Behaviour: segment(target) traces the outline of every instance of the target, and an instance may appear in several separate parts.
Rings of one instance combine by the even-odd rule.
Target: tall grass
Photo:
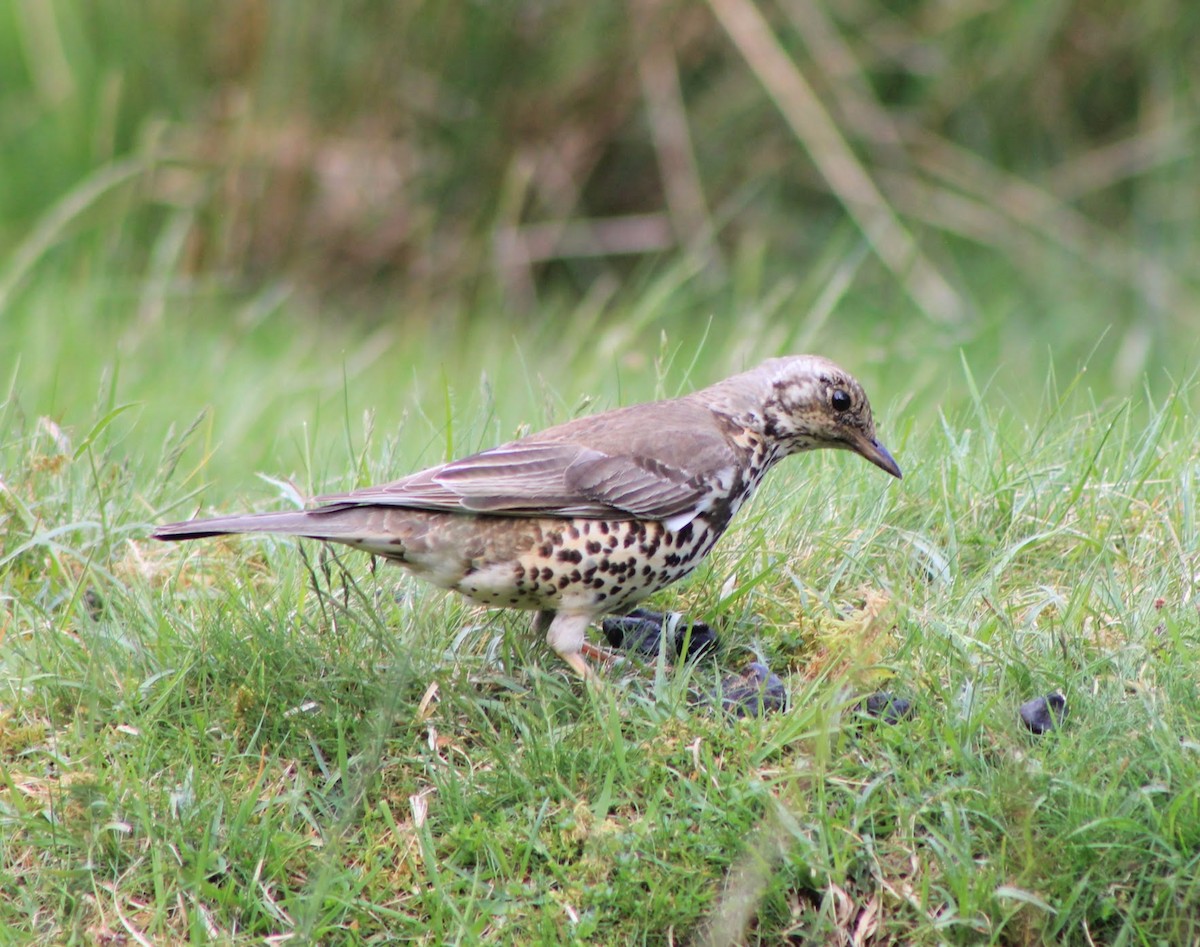
[[[0,12],[6,148],[0,210],[0,246],[7,247],[0,301],[18,287],[33,264],[53,269],[63,247],[94,247],[95,273],[156,272],[159,293],[180,291],[161,279],[218,279],[252,294],[280,280],[347,305],[356,318],[422,323],[450,310],[492,314],[511,328],[576,312],[578,299],[602,317],[619,285],[654,277],[681,252],[695,269],[700,307],[723,319],[767,303],[785,310],[818,305],[864,314],[942,350],[987,339],[998,309],[1077,366],[1098,338],[1118,385],[1128,388],[1148,368],[1174,359],[1195,307],[1196,193],[1194,10],[1176,1],[1134,15],[1118,5],[1017,4],[949,10],[937,3],[828,9],[816,4],[714,0],[710,4],[489,5],[470,14],[445,4],[275,3],[158,5],[125,0],[86,5],[63,1]]]

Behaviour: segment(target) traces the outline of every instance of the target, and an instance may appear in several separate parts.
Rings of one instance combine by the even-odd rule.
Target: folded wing
[[[618,428],[589,432],[588,444],[575,443],[575,422],[378,486],[317,499],[326,508],[365,505],[385,505],[456,512],[504,515],[601,518],[628,516],[685,522],[706,506],[714,477],[724,476],[737,462],[736,452],[719,429],[694,424],[675,429],[623,432]]]

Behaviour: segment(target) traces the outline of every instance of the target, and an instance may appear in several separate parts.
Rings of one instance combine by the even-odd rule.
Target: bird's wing
[[[674,518],[705,508],[710,467],[705,463],[691,469],[637,453],[611,453],[571,442],[539,440],[535,435],[383,485],[317,499],[328,506],[385,505],[445,511],[535,516],[603,518],[620,515],[659,519]],[[723,470],[734,462],[731,449],[722,441],[690,456],[709,459],[718,448],[729,464],[719,465]]]

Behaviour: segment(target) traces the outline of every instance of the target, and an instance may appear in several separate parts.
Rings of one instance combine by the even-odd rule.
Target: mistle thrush
[[[793,453],[820,448],[850,449],[899,479],[900,467],[876,437],[869,402],[857,380],[822,356],[800,355],[767,360],[755,368],[679,398],[620,408],[569,422],[387,484],[318,498],[310,510],[232,516],[163,525],[152,534],[161,540],[181,540],[233,533],[283,533],[345,544],[394,561],[420,577],[484,605],[536,610],[534,627],[577,673],[590,679],[585,632],[590,622],[606,613],[624,613],[641,600],[690,573],[711,549],[775,462]]]

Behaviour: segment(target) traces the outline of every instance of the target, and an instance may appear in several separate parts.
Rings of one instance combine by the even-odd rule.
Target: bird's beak
[[[885,446],[878,439],[855,434],[849,446],[867,460],[898,479],[902,479],[902,473],[900,467]]]

